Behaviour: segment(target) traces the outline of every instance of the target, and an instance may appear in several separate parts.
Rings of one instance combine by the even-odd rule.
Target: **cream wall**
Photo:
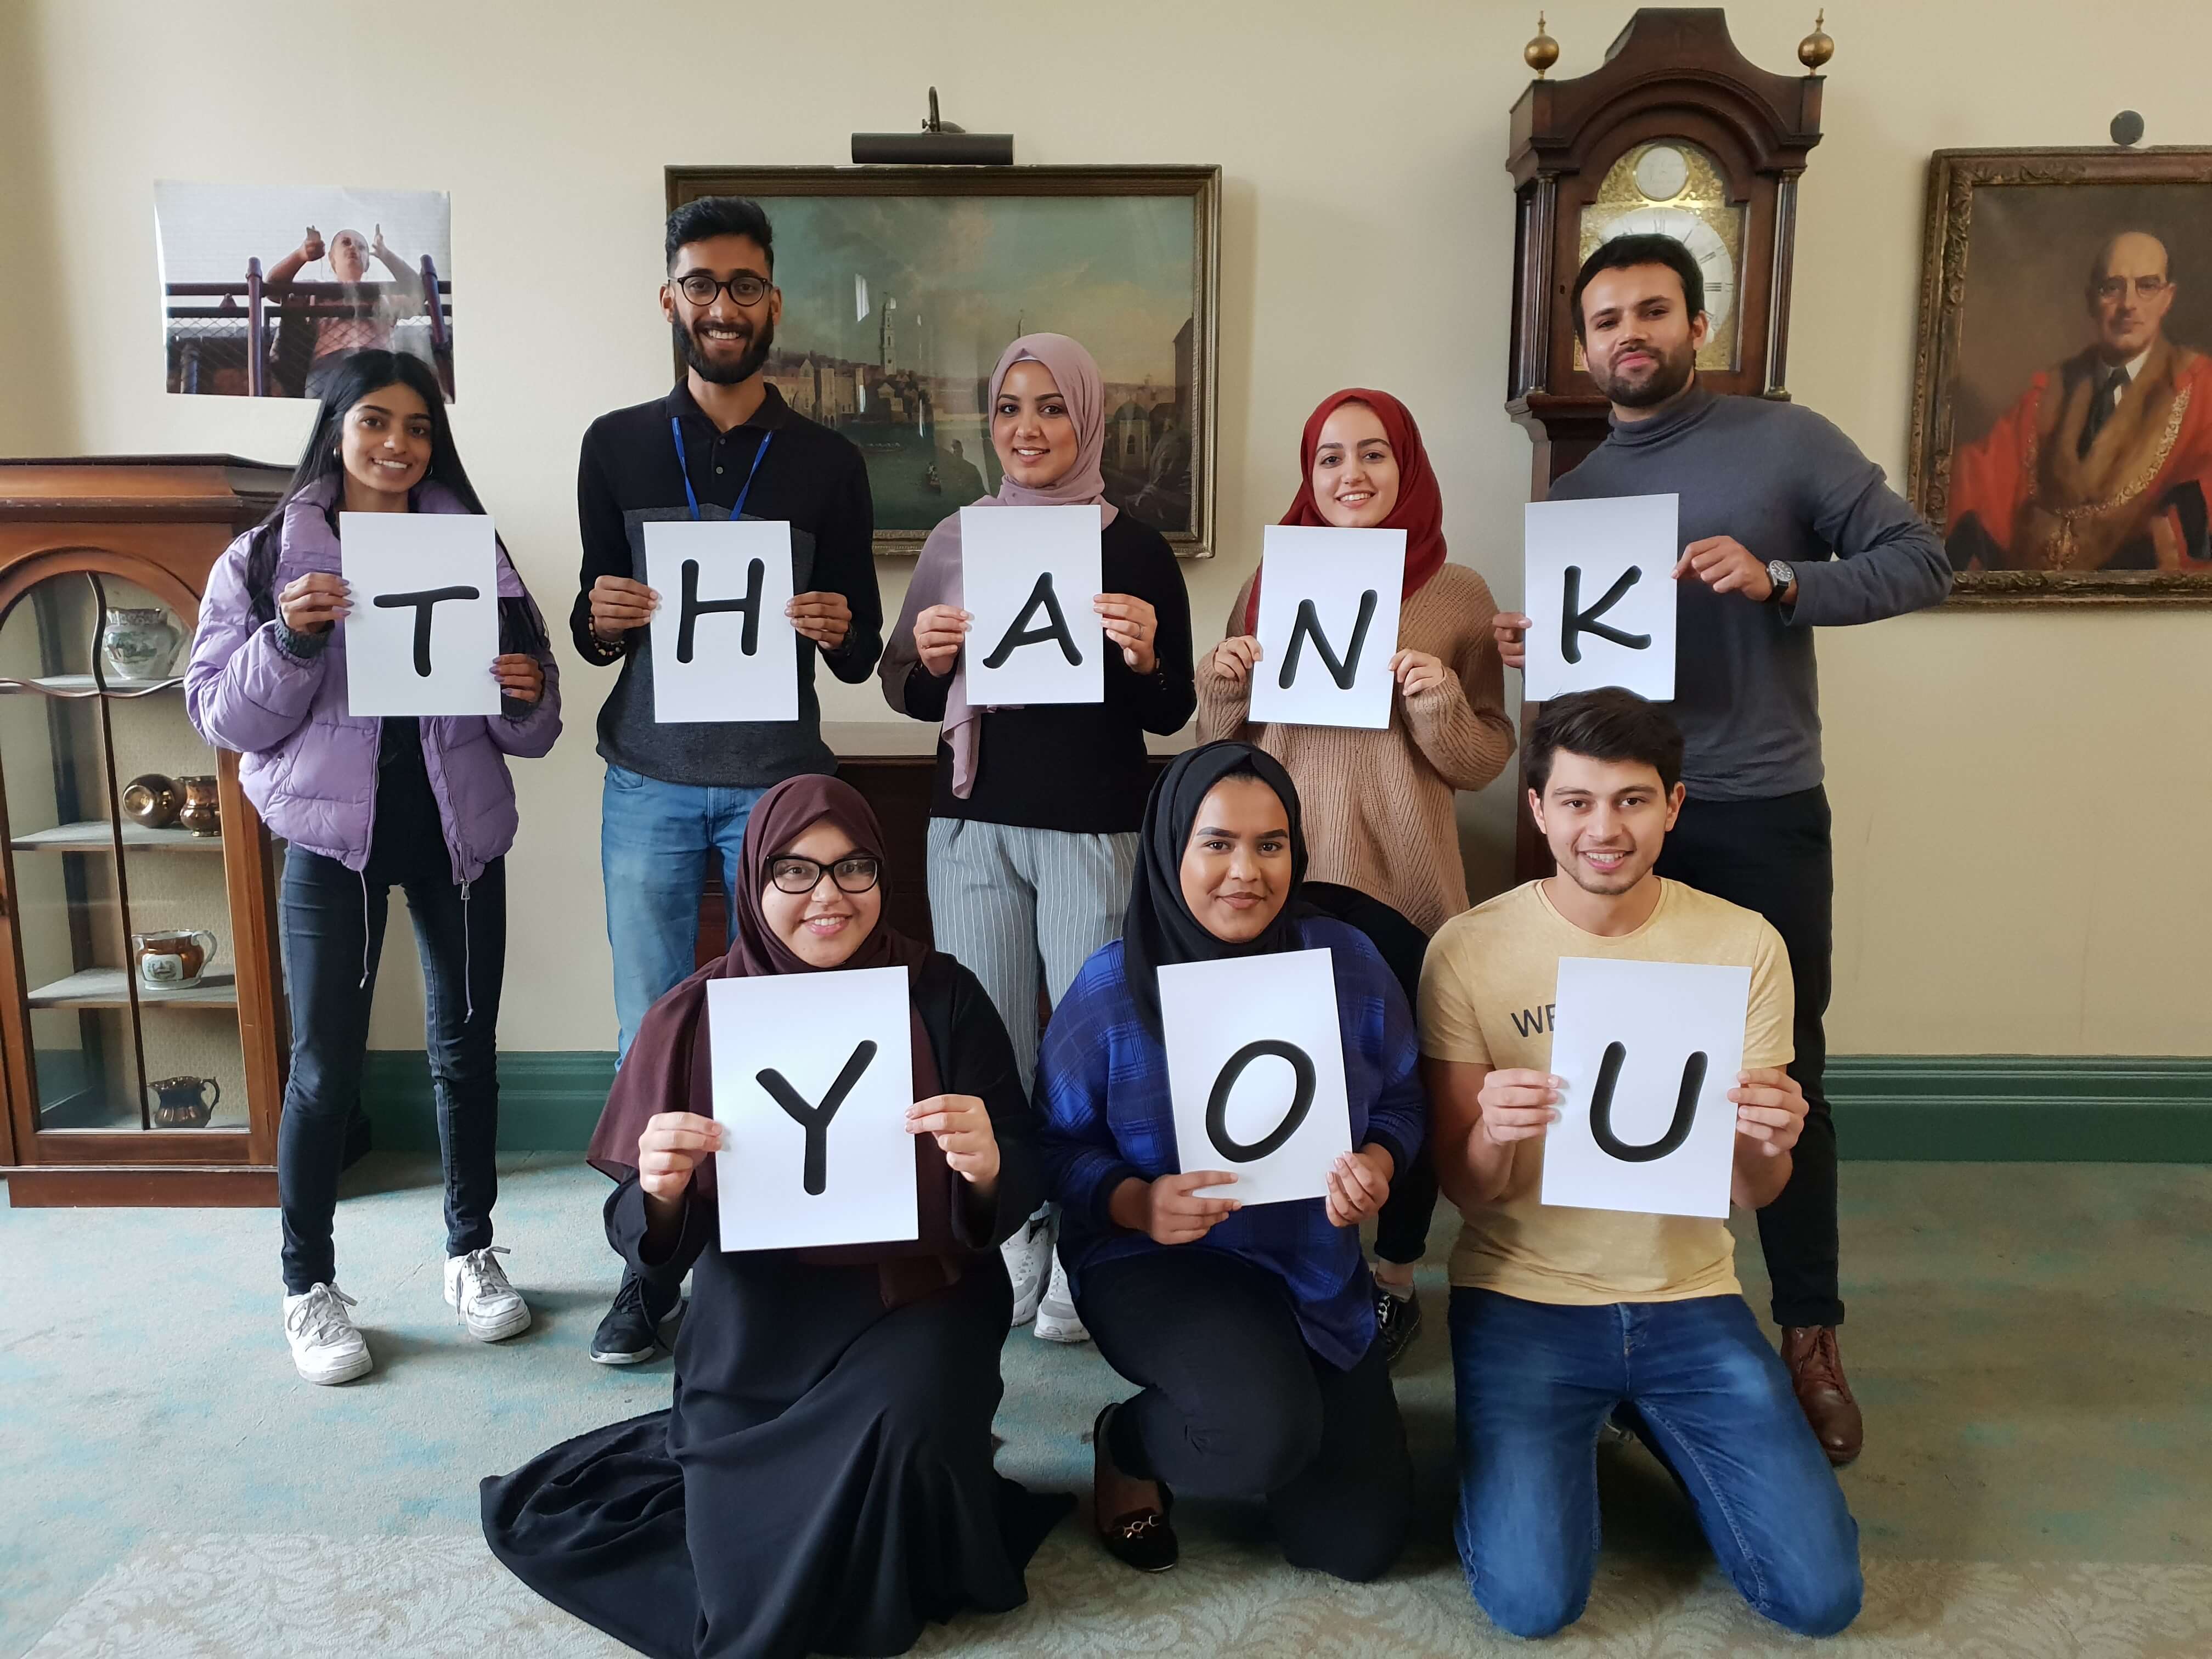
[[[1224,167],[1219,561],[1188,568],[1194,607],[1209,639],[1294,479],[1296,429],[1319,393],[1351,381],[1392,387],[1419,413],[1443,478],[1453,551],[1513,601],[1528,445],[1502,413],[1512,204],[1501,160],[1534,5],[1187,3],[1127,0],[1113,9],[848,1],[835,7],[456,3],[432,9],[0,1],[0,447],[15,453],[221,450],[289,459],[307,422],[302,405],[162,396],[149,180],[162,178],[449,189],[460,284],[459,440],[528,579],[551,611],[566,609],[577,557],[571,490],[577,437],[592,416],[665,384],[666,339],[654,306],[665,163],[842,161],[850,131],[906,127],[933,80],[952,120],[1015,133],[1025,163],[1218,161]],[[2206,1045],[2212,748],[2204,739],[2206,613],[1946,613],[1828,635],[1821,644],[1839,876],[1832,1046],[1838,1052],[2190,1053]],[[2142,110],[2153,141],[2204,143],[2201,65],[2212,57],[2212,9],[2158,0],[2130,14],[2131,59],[2094,9],[2041,0],[2007,7],[1849,2],[1833,7],[1826,132],[1802,188],[1790,386],[1902,479],[1926,154],[1938,146],[2099,143],[2116,108]],[[611,1045],[599,881],[592,709],[609,680],[568,659],[568,732],[552,759],[517,768],[523,797],[503,1043],[520,1049]],[[1630,6],[1553,2],[1562,76],[1595,68]],[[1812,4],[1732,6],[1737,44],[1769,69],[1789,69]],[[1508,878],[1510,808],[1502,786],[1464,804],[1464,830],[1480,891]],[[419,994],[404,949],[390,956],[375,1041],[419,1045]],[[823,687],[830,718],[880,715],[874,688]],[[904,571],[884,566],[884,599],[895,607]]]

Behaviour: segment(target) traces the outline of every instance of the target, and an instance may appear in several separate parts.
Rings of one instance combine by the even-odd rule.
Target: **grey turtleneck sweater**
[[[1814,627],[1869,623],[1941,603],[1950,589],[1952,568],[1939,538],[1843,432],[1819,415],[1794,404],[1744,396],[1717,396],[1694,386],[1675,404],[1639,422],[1614,420],[1607,440],[1551,489],[1556,501],[1671,493],[1679,495],[1680,542],[1731,536],[1762,560],[1784,559],[1797,573],[1798,599],[1788,610],[1735,593],[1717,595],[1692,578],[1680,582],[1675,713],[1686,737],[1685,780],[1692,796],[1711,799],[1765,799],[1811,788],[1823,781]]]

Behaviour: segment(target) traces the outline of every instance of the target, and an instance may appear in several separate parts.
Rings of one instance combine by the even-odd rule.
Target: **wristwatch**
[[[1766,602],[1778,605],[1783,602],[1784,595],[1796,584],[1796,577],[1793,567],[1784,561],[1775,559],[1765,562],[1765,568],[1772,586]]]

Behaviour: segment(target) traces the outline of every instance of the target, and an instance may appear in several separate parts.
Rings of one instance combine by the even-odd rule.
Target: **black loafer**
[[[1170,1520],[1173,1496],[1164,1482],[1156,1482],[1161,1495],[1160,1508],[1143,1507],[1109,1518],[1097,1504],[1097,1475],[1113,1466],[1107,1437],[1107,1426],[1114,1405],[1103,1408],[1094,1424],[1094,1520],[1102,1544],[1117,1559],[1137,1571],[1155,1573],[1172,1569],[1179,1561],[1179,1543]]]
[[[1401,1297],[1377,1285],[1376,1288],[1376,1316],[1378,1334],[1383,1345],[1387,1364],[1394,1368],[1409,1348],[1421,1329],[1422,1315],[1417,1292]]]

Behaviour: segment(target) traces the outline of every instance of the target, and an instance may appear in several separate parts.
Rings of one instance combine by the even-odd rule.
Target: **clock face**
[[[1688,140],[1662,139],[1632,146],[1610,166],[1595,198],[1582,210],[1579,241],[1583,258],[1604,242],[1628,234],[1659,234],[1673,237],[1686,246],[1700,266],[1710,332],[1696,359],[1699,368],[1729,371],[1736,368],[1739,287],[1743,236],[1743,209],[1730,199],[1723,175],[1710,154]],[[1576,347],[1576,367],[1583,367],[1579,346]]]
[[[1733,313],[1735,294],[1735,269],[1728,247],[1713,227],[1689,209],[1668,205],[1634,208],[1607,221],[1600,230],[1599,241],[1609,241],[1626,234],[1659,234],[1682,242],[1698,264],[1703,279],[1705,307],[1713,332],[1721,332]]]

